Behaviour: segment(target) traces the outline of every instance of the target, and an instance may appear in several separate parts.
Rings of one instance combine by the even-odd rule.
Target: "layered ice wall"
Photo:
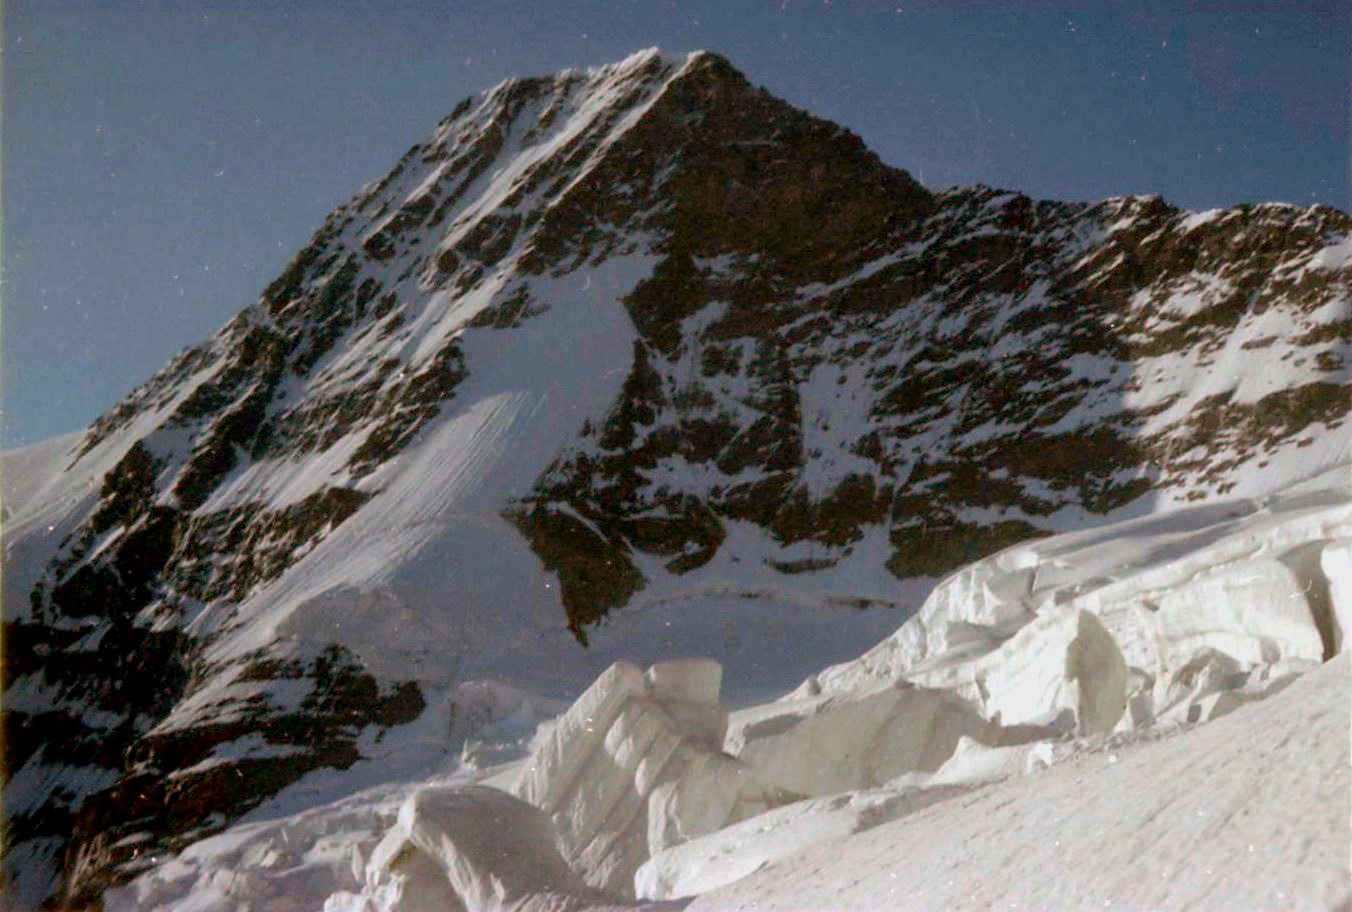
[[[628,662],[617,663],[604,673],[555,724],[527,764],[512,792],[544,811],[553,823],[563,855],[583,873],[589,883],[620,895],[631,894],[635,870],[652,853],[722,828],[737,811],[737,798],[744,792],[744,768],[720,751],[729,717],[718,698],[721,669],[716,662],[695,659],[658,663],[645,672]]]
[[[989,669],[1018,667],[1036,631],[1078,611],[1092,614],[1110,635],[1131,672],[1130,697],[1150,700],[1133,704],[1136,724],[1164,712],[1184,700],[1176,686],[1195,678],[1211,660],[1233,662],[1235,673],[1276,675],[1310,668],[1341,650],[1346,608],[1347,547],[1352,525],[1348,467],[1344,465],[1260,499],[1230,501],[1053,537],[1011,548],[961,570],[940,584],[916,616],[860,659],[830,668],[806,681],[799,692],[853,691],[865,682],[897,678],[974,687],[991,676]]]

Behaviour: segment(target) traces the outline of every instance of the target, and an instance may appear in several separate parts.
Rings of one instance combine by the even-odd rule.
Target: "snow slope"
[[[1349,755],[1348,693],[1352,683],[1345,655],[1303,677],[1276,696],[1169,739],[1141,744],[1103,745],[1049,769],[978,790],[860,834],[824,843],[698,898],[689,910],[822,910],[826,909],[967,910],[1002,908],[1074,910],[1334,910],[1346,908],[1350,898]]]

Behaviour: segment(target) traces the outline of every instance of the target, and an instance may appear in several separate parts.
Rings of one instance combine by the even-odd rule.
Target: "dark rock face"
[[[855,136],[755,89],[723,59],[708,54],[681,61],[641,56],[604,72],[512,81],[463,103],[385,177],[335,212],[257,302],[205,343],[184,353],[89,429],[71,473],[113,457],[21,610],[6,605],[3,785],[22,799],[6,802],[7,867],[42,866],[50,901],[81,907],[161,854],[212,833],[311,770],[351,766],[360,734],[410,722],[424,707],[417,683],[377,676],[343,646],[302,646],[280,638],[224,660],[212,650],[250,625],[236,609],[381,500],[384,469],[415,448],[486,366],[471,357],[473,340],[527,330],[553,306],[534,280],[579,275],[622,256],[648,255],[652,269],[619,301],[635,331],[628,363],[596,366],[625,377],[608,409],[579,419],[530,488],[503,492],[499,509],[560,584],[559,609],[576,638],[662,574],[679,579],[723,554],[739,526],[791,551],[767,564],[786,578],[831,570],[870,534],[886,535],[886,570],[899,577],[937,575],[1050,528],[1056,515],[1093,519],[1151,492],[1183,500],[1225,495],[1244,469],[1347,421],[1352,312],[1347,261],[1315,262],[1352,232],[1346,213],[1272,205],[1191,218],[1155,198],[1060,204],[977,186],[934,194],[876,158]],[[1277,361],[1282,376],[1267,389],[1242,388],[1229,361],[1237,350]],[[262,749],[239,758],[223,747],[250,738]],[[462,321],[439,317],[484,298]]]
[[[1018,195],[971,187],[926,200],[921,215],[874,223],[874,238],[822,257],[820,285],[839,287],[803,299],[799,258],[783,266],[767,251],[742,265],[733,250],[704,248],[731,263],[717,270],[675,253],[626,301],[641,336],[623,392],[610,414],[558,459],[515,516],[555,561],[572,527],[552,522],[560,507],[590,520],[606,541],[577,555],[577,574],[560,576],[571,618],[584,624],[633,591],[632,552],[677,558],[666,565],[675,574],[699,566],[718,548],[724,519],[756,523],[784,545],[811,540],[825,551],[814,560],[833,565],[870,526],[886,526],[893,548],[887,567],[898,576],[938,575],[1045,530],[1039,521],[1069,507],[1102,515],[1150,491],[1178,490],[1184,500],[1224,494],[1236,485],[1230,473],[1309,428],[1339,428],[1348,416],[1347,301],[1334,320],[1286,333],[1315,367],[1293,384],[1245,404],[1223,393],[1175,409],[1183,393],[1130,404],[1148,382],[1137,366],[1176,357],[1202,373],[1240,324],[1279,306],[1298,328],[1339,299],[1335,285],[1282,280],[1280,266],[1314,254],[1348,230],[1349,218],[1330,209],[1307,214],[1289,207],[1240,208],[1200,231],[1179,230],[1185,215],[1154,199],[1084,204],[1037,203]],[[854,467],[817,491],[801,481],[828,446],[848,455]],[[693,464],[728,482],[694,492],[655,484],[651,479]],[[826,372],[858,406],[845,410],[804,402],[804,389]],[[1160,306],[1200,276],[1213,282],[1194,312],[1175,315]],[[854,415],[844,435],[828,427],[832,411]],[[998,516],[974,523],[966,516],[981,510]],[[866,277],[841,283],[853,268]]]
[[[114,784],[85,801],[67,825],[70,836],[62,866],[70,873],[62,902],[77,907],[96,903],[103,890],[148,865],[157,852],[175,851],[220,829],[225,822],[246,812],[313,769],[345,769],[358,759],[357,735],[367,726],[392,727],[414,720],[425,706],[417,684],[407,682],[383,693],[373,677],[336,645],[306,662],[259,658],[242,665],[237,681],[304,681],[310,692],[293,708],[262,699],[229,723],[154,731],[137,739],[125,754],[124,770]],[[258,734],[271,756],[244,757],[228,763],[211,763],[213,747]]]

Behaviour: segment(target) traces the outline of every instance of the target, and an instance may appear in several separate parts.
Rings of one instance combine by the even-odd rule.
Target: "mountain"
[[[1271,204],[1187,214],[1154,197],[1059,204],[980,186],[933,192],[878,159],[851,133],[768,95],[717,55],[648,52],[607,67],[507,82],[464,101],[385,176],[335,211],[260,298],[203,344],[187,350],[81,435],[6,456],[4,754],[7,889],[14,904],[84,904],[171,853],[314,781],[339,794],[396,745],[463,706],[466,682],[499,677],[549,697],[572,696],[615,658],[718,653],[745,689],[788,686],[821,665],[857,654],[916,610],[937,577],[1016,542],[1101,523],[1267,493],[1349,459],[1352,218],[1336,210]]]

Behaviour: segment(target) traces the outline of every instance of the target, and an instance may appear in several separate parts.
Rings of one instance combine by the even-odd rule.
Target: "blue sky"
[[[255,298],[330,210],[384,171],[461,98],[508,77],[613,61],[643,47],[716,50],[773,93],[854,130],[884,159],[936,187],[979,181],[1044,197],[1080,199],[1153,191],[1188,209],[1269,200],[1348,206],[1350,5],[1343,0],[1272,2],[1197,0],[1012,4],[951,0],[767,0],[626,0],[503,2],[461,0],[149,2],[130,0],[5,0],[3,7],[3,123],[0,130],[0,254],[0,442],[12,448],[87,425],[182,348],[203,338]]]

